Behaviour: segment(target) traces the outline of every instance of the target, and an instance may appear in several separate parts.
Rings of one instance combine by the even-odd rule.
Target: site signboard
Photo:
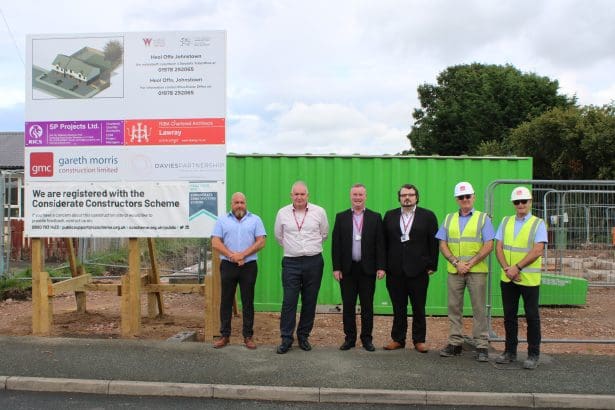
[[[226,161],[226,34],[223,30],[193,32],[164,32],[33,35],[27,37],[25,153],[25,195],[26,235],[33,237],[61,236],[138,237],[202,237],[210,235],[217,216],[225,211]]]

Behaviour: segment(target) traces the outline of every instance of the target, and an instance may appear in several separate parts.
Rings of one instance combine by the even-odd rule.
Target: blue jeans
[[[280,331],[282,339],[293,340],[293,335],[296,323],[296,316],[298,299],[300,294],[302,304],[300,317],[296,332],[298,340],[306,340],[309,336],[314,323],[317,300],[323,274],[324,263],[321,253],[313,256],[287,257],[282,258],[282,272],[283,300],[280,323]]]

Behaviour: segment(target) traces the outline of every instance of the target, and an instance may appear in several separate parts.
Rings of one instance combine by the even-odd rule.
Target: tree
[[[530,121],[523,123],[510,132],[507,143],[513,154],[519,156],[533,156],[533,176],[537,179],[581,179],[585,177],[586,168],[579,154],[579,148],[582,140],[582,136],[577,128],[580,115],[580,109],[574,107],[567,109],[555,108]]]
[[[596,172],[590,177],[598,179],[615,179],[615,102],[601,107],[586,107],[580,122],[580,126],[584,131],[584,137],[581,143],[581,148],[585,155],[587,164],[589,164]]]
[[[515,155],[533,157],[535,179],[615,179],[615,105],[611,104],[602,107],[588,106],[579,108],[573,107],[567,109],[555,108],[513,129],[504,143]]]
[[[501,143],[511,130],[523,122],[533,118],[554,107],[566,108],[574,105],[577,99],[557,94],[559,86],[557,81],[531,73],[523,73],[512,66],[474,64],[449,67],[438,76],[436,85],[424,84],[417,88],[421,108],[414,110],[413,117],[415,122],[408,136],[412,146],[412,153],[426,155],[436,154],[445,155],[476,155],[482,144],[496,141],[486,146],[502,148]],[[481,149],[486,149],[484,144]]]
[[[123,46],[119,41],[113,40],[105,44],[104,50],[105,60],[109,61],[115,66],[119,65],[122,61],[123,57]]]

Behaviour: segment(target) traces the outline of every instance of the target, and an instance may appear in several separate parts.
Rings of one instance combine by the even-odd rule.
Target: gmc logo
[[[34,152],[30,154],[30,177],[49,177],[53,176],[53,152]]]

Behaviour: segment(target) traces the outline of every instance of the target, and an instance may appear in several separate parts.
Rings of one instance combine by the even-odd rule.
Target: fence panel
[[[5,196],[6,185],[5,180],[5,175],[3,171],[0,177],[0,204],[2,204],[2,229],[0,233],[0,279],[6,274],[5,269],[8,269],[8,253],[5,248],[5,241],[7,233],[7,228],[5,220]]]
[[[187,282],[202,283],[208,261],[211,257],[209,250],[209,239],[204,238],[188,239],[164,238],[155,238],[156,260],[159,272],[164,281],[169,281],[173,283]],[[87,271],[106,277],[115,277],[119,276],[127,271],[128,240],[124,238],[80,238],[79,261],[85,266]],[[145,239],[140,239],[139,244],[141,251],[141,268],[145,270],[151,267],[150,257]]]

